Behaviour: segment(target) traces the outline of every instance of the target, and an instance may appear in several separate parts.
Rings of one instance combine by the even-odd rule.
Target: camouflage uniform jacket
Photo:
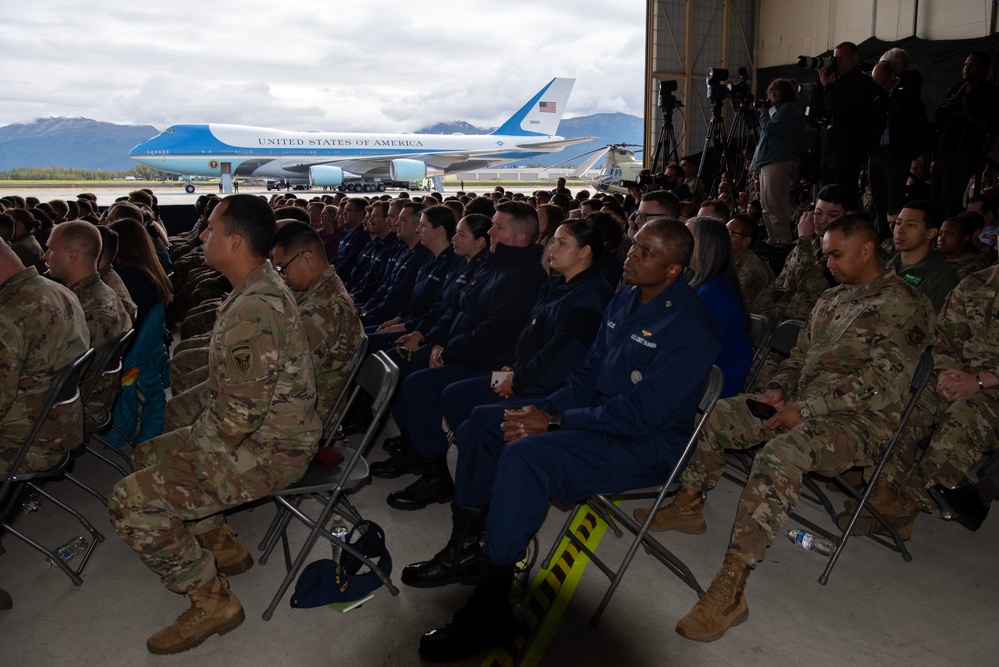
[[[735,266],[743,298],[748,312],[760,314],[765,313],[773,306],[771,297],[775,281],[775,277],[770,266],[751,250],[747,249],[741,258],[735,262]]]
[[[36,269],[31,267],[16,274],[0,285],[0,457],[12,461],[28,436],[42,409],[45,396],[57,371],[72,362],[88,349],[90,339],[83,311],[77,298],[64,286],[39,276]],[[82,442],[83,413],[79,400],[53,409],[26,462],[27,469],[38,470],[53,464],[66,452]]]
[[[298,481],[316,451],[321,424],[315,413],[316,393],[312,357],[305,331],[291,292],[267,261],[244,277],[220,307],[209,350],[208,407],[189,429],[182,430],[191,440],[186,447],[231,456],[237,470],[248,472],[260,464],[287,483]]]
[[[971,274],[984,269],[988,267],[989,263],[987,259],[982,253],[974,252],[968,252],[955,259],[945,259],[955,270],[959,279],[963,279]]]
[[[937,322],[937,341],[934,347],[935,368],[941,370],[953,368],[973,373],[992,372],[999,376],[999,347],[996,343],[999,336],[999,266],[994,266],[966,277],[950,294]]]
[[[110,287],[103,283],[100,275],[96,273],[79,281],[70,287],[79,300],[85,314],[86,324],[90,334],[90,344],[95,350],[94,362],[102,355],[104,347],[117,341],[131,327],[131,319],[120,299]],[[113,405],[120,377],[114,373],[105,373],[98,382],[84,408],[88,428],[96,428],[105,420]],[[93,381],[97,370],[96,365],[92,363],[81,383],[81,388],[86,389]]]
[[[832,286],[825,270],[825,260],[821,253],[821,243],[820,239],[799,238],[787,259],[780,275],[776,278],[775,285],[789,291],[771,308],[770,313],[776,323],[789,319],[807,320],[816,302],[821,294]]]
[[[958,284],[959,279],[953,267],[949,265],[938,250],[931,250],[926,257],[903,270],[901,268],[901,253],[897,253],[885,266],[889,273],[896,274],[923,294],[927,296],[933,303],[934,311],[939,313],[949,292]]]
[[[295,293],[311,351],[316,374],[317,402],[317,411],[320,417],[325,417],[343,389],[348,378],[348,368],[351,360],[364,338],[364,333],[353,302],[334,268],[330,266],[306,291]]]
[[[107,266],[99,270],[98,274],[103,282],[112,289],[119,298],[129,316],[131,323],[133,323],[137,314],[137,306],[133,301],[124,283],[118,274],[114,269],[112,264],[108,264]]]
[[[920,354],[933,342],[935,317],[930,301],[898,277],[885,274],[861,285],[840,285],[821,295],[791,354],[779,367],[770,385],[782,388],[788,401],[798,402],[804,418],[846,412],[869,419],[884,430],[886,439],[898,423],[908,395],[911,378]]]

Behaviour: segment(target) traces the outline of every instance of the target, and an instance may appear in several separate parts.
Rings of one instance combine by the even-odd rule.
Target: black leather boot
[[[452,533],[445,547],[429,560],[415,563],[405,567],[401,577],[403,583],[410,586],[424,588],[437,587],[455,583],[468,584],[477,583],[480,574],[481,540],[485,524],[485,508],[458,506],[452,503]]]
[[[935,485],[929,488],[930,494],[940,508],[942,517],[949,520],[955,520],[971,531],[977,531],[988,514],[989,505],[983,502],[983,495],[976,486],[967,479],[964,479],[951,489],[941,485]]]
[[[494,646],[510,638],[516,632],[517,623],[510,608],[508,597],[511,589],[515,564],[502,565],[493,563],[481,557],[481,577],[468,602],[456,612],[451,621],[442,627],[424,634],[419,643],[419,655],[426,660],[436,662],[446,662],[464,659]]]
[[[454,497],[454,484],[447,466],[446,456],[435,459],[427,459],[423,468],[423,474],[417,481],[402,490],[390,493],[387,499],[388,504],[392,507],[401,510],[409,511],[421,509],[433,503],[443,503],[452,501]]]
[[[426,459],[415,449],[406,433],[399,435],[402,440],[399,450],[384,461],[372,463],[369,470],[373,476],[386,479],[395,478],[405,474],[416,474],[422,471]]]

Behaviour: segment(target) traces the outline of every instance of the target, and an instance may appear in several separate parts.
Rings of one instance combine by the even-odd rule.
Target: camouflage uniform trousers
[[[687,489],[708,490],[714,487],[724,470],[724,451],[749,449],[765,442],[757,453],[739,504],[728,550],[752,565],[762,560],[797,502],[805,472],[817,472],[824,475],[838,474],[856,465],[870,465],[875,452],[870,450],[884,443],[885,435],[871,419],[854,413],[818,416],[806,420],[788,432],[778,434],[763,428],[762,421],[750,413],[745,401],[752,395],[742,395],[718,402],[706,425],[695,451],[682,476],[682,483]]]
[[[926,409],[910,418],[911,429],[907,426],[903,439],[899,444],[898,456],[885,468],[885,476],[901,489],[925,511],[935,512],[936,506],[925,489],[937,483],[952,488],[968,474],[983,455],[999,447],[999,388],[986,389],[950,403],[941,398],[932,387],[927,387],[917,406],[917,410],[925,405]],[[916,450],[929,437],[927,449],[912,474],[906,475],[911,469]]]
[[[111,521],[122,540],[132,548],[149,568],[159,575],[164,586],[177,593],[185,593],[212,580],[217,573],[214,555],[200,546],[195,537],[220,527],[224,520],[223,511],[263,497],[285,486],[287,481],[272,473],[265,462],[242,470],[228,453],[202,451],[190,439],[187,428],[163,434],[139,446],[132,456],[134,472],[119,482],[113,489],[109,503]]]

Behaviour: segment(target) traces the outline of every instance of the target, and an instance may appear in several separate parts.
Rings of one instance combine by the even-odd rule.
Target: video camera
[[[740,81],[732,83],[726,83],[730,73],[727,68],[713,67],[708,69],[706,80],[707,90],[707,100],[721,102],[730,94],[733,100],[733,105],[740,106],[754,106],[754,97],[748,83],[749,75],[748,70],[744,67],[740,67],[738,71]]]
[[[664,115],[671,114],[675,108],[679,108],[683,106],[677,99],[674,93],[678,90],[678,81],[669,79],[659,81],[658,98],[658,106]]]
[[[823,69],[829,74],[837,72],[837,60],[832,56],[826,56],[812,57],[799,55],[797,64],[799,68],[816,70]]]

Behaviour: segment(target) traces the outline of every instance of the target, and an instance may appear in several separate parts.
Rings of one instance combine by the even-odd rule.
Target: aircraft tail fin
[[[554,78],[551,82],[492,134],[498,135],[519,136],[554,135],[557,131],[575,80],[571,78]]]

